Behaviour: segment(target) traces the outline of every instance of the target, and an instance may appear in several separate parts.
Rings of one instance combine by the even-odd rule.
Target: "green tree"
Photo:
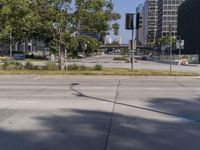
[[[59,63],[60,69],[64,69],[64,54],[66,49],[68,50],[71,48],[75,49],[78,43],[75,39],[77,34],[81,31],[88,32],[94,32],[98,33],[103,36],[112,27],[110,24],[111,21],[115,21],[120,18],[120,15],[116,13],[113,13],[113,3],[105,0],[76,0],[74,8],[72,0],[7,0],[0,0],[0,39],[7,41],[11,43],[15,41],[20,41],[33,38],[38,39],[43,39],[51,44],[53,51],[57,50],[59,54]],[[85,37],[83,38],[89,40],[91,44],[88,45],[88,51],[93,51],[97,42],[92,39],[88,39]]]
[[[76,9],[75,13],[77,17],[76,16],[77,27],[79,27],[79,30],[87,32],[87,31],[92,32],[96,32],[101,34],[101,36],[105,36],[108,31],[113,28],[114,28],[116,33],[118,33],[119,28],[117,27],[117,23],[112,24],[114,25],[109,24],[113,21],[115,21],[121,18],[120,14],[113,12],[113,5],[112,1],[100,0],[93,0],[95,1],[87,0],[76,0]]]
[[[156,41],[155,45],[171,45],[171,36],[165,36],[160,38]],[[176,38],[172,37],[172,42],[173,48],[176,47]]]
[[[119,34],[120,25],[118,23],[114,23],[112,26],[113,31],[114,35],[118,36]]]
[[[29,33],[28,26],[27,27],[29,18],[27,17],[29,13],[28,5],[28,1],[26,0],[0,0],[0,8],[1,6],[0,13],[0,40],[2,41],[10,44],[10,56],[12,56],[12,48],[13,44],[17,45],[19,41],[20,42],[23,41],[28,38]]]

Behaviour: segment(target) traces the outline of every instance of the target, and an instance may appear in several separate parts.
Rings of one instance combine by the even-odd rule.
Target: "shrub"
[[[68,65],[67,68],[67,70],[79,70],[79,66],[75,64],[71,64],[73,65]]]
[[[2,66],[3,69],[6,70],[19,70],[23,69],[23,65],[21,63],[14,61],[6,61]]]
[[[47,62],[46,67],[47,70],[58,70],[59,68],[55,63],[51,62]]]
[[[79,65],[79,70],[87,70],[87,67],[83,65],[81,65],[80,67]]]
[[[101,64],[97,64],[94,66],[94,70],[102,70],[102,65]]]
[[[15,62],[15,69],[18,70],[22,70],[24,67],[21,63],[17,62]]]
[[[34,69],[34,67],[32,63],[28,61],[27,63],[26,61],[24,68],[30,70]]]

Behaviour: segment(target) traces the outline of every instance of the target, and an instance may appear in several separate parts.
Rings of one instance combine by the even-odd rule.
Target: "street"
[[[0,75],[0,146],[2,150],[162,150],[199,150],[200,144],[200,77],[191,78],[183,77],[178,78],[172,77],[123,77],[101,76],[40,76],[18,75]]]

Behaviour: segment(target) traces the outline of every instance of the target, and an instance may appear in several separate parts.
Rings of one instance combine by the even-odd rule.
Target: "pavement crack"
[[[116,94],[114,99],[113,106],[110,119],[109,122],[108,129],[107,130],[106,141],[104,146],[104,150],[107,150],[108,143],[110,135],[112,123],[115,111],[115,107],[117,103],[117,99],[119,94],[119,89],[121,81],[122,80],[119,80],[117,86]]]

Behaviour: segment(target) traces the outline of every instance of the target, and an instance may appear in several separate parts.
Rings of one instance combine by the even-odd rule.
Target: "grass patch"
[[[19,74],[38,75],[103,75],[122,76],[199,76],[199,74],[195,73],[177,72],[172,72],[172,74],[171,74],[167,71],[146,70],[133,70],[117,68],[102,68],[102,70],[94,70],[94,68],[90,67],[92,68],[87,67],[87,69],[79,70],[81,69],[75,70],[68,70],[64,71],[54,70],[0,70],[0,74]]]

